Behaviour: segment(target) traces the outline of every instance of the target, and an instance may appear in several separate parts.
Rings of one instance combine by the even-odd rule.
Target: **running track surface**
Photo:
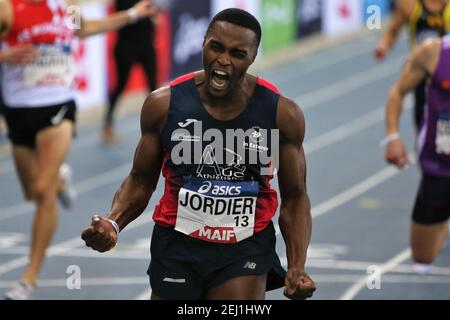
[[[400,71],[407,49],[405,36],[385,62],[376,65],[370,53],[378,38],[375,34],[362,39],[351,41],[298,60],[270,67],[259,74],[278,86],[285,95],[294,99],[304,110],[306,121],[305,147],[308,167],[308,189],[312,204],[313,234],[308,254],[307,270],[316,282],[318,288],[313,299],[450,299],[450,248],[446,247],[437,260],[431,273],[427,275],[418,275],[413,272],[408,247],[410,216],[420,172],[413,166],[401,172],[384,164],[384,149],[379,147],[379,141],[384,136],[383,108],[388,90]],[[145,213],[120,234],[120,243],[112,252],[101,254],[86,248],[80,238],[80,231],[89,224],[93,213],[104,214],[109,208],[115,191],[129,171],[134,150],[139,137],[138,115],[130,115],[117,122],[124,141],[123,146],[112,148],[99,145],[98,125],[82,129],[74,143],[68,160],[75,170],[75,184],[80,197],[73,211],[61,211],[59,227],[48,254],[34,298],[39,299],[148,299],[150,292],[146,271],[150,257],[149,245],[153,224],[150,215],[163,190],[161,179]],[[0,158],[0,296],[19,278],[26,263],[32,214],[32,206],[23,202],[10,156]],[[407,99],[401,126],[401,133],[410,151],[414,152],[414,133],[412,127],[411,99]],[[74,271],[80,270],[81,289],[69,289],[71,282]],[[277,250],[284,265],[286,261],[283,241],[278,231]],[[285,299],[280,289],[267,293],[267,299]],[[375,270],[380,276],[380,282],[373,278],[367,279]],[[367,282],[373,285],[368,289]]]

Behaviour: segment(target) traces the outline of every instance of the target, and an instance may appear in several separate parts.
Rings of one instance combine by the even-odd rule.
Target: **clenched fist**
[[[113,248],[116,244],[118,239],[118,235],[112,223],[107,219],[101,217],[97,215],[93,215],[91,225],[83,230],[81,237],[85,242],[87,246],[91,248],[100,252],[105,252]]]
[[[316,289],[315,283],[305,271],[297,268],[289,268],[285,280],[285,287],[284,294],[287,298],[295,300],[303,300],[312,297],[313,293]]]

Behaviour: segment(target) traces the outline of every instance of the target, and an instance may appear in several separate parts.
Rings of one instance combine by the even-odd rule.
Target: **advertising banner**
[[[73,52],[76,65],[76,73],[75,78],[77,89],[76,101],[80,110],[99,106],[104,104],[107,98],[106,63],[106,43],[105,34],[91,37],[84,40],[76,38],[73,45]],[[107,12],[106,5],[99,3],[94,3],[90,4],[84,3],[81,7],[82,16],[86,19],[98,19],[106,16]]]
[[[336,35],[356,30],[362,26],[363,18],[361,14],[363,1],[361,0],[324,0],[323,7],[322,29],[325,34],[330,35]]]
[[[321,32],[322,22],[322,0],[297,0],[297,37],[299,38],[310,35],[317,32]]]
[[[183,74],[202,68],[201,56],[203,39],[209,23],[211,10],[210,0],[197,0],[193,1],[180,0],[172,2],[171,13],[172,47],[172,57],[170,77],[172,79]]]
[[[295,38],[296,30],[296,0],[262,0],[262,16],[263,38],[262,44],[264,52],[267,53],[281,48],[293,42]]]

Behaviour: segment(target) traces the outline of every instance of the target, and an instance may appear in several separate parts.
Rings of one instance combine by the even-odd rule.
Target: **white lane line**
[[[306,267],[311,268],[327,269],[340,270],[347,270],[362,271],[366,272],[368,267],[373,265],[378,266],[382,264],[381,262],[354,261],[341,260],[329,259],[314,259],[308,258],[306,263]],[[390,270],[391,273],[395,273],[416,274],[416,272],[410,264],[401,264],[396,266]],[[446,267],[432,266],[432,267],[428,275],[446,276],[450,276],[450,268]]]
[[[385,106],[380,106],[380,107],[344,124],[320,135],[316,137],[307,140],[304,144],[304,149],[307,155],[311,153],[321,149],[329,145],[344,139],[366,129],[371,126],[376,124],[384,119]],[[410,110],[413,104],[408,103],[409,99],[404,105],[404,110]]]
[[[84,180],[80,182],[74,186],[76,191],[78,195],[84,194],[96,189],[112,184],[121,179],[124,179],[131,169],[131,163],[127,163],[120,166],[105,172]],[[27,203],[22,203],[6,208],[0,210],[0,221],[10,218],[19,216],[24,214],[33,212],[34,208],[33,204]]]
[[[288,69],[286,67],[286,72],[282,72],[281,76],[279,71],[273,74],[269,74],[270,78],[270,81],[275,83],[280,86],[287,82],[295,80],[299,75],[303,76],[307,73],[311,72],[315,72],[321,69],[328,68],[367,53],[371,52],[372,50],[371,46],[365,45],[364,46],[358,45],[358,48],[352,48],[352,50],[348,50],[348,46],[341,49],[345,49],[344,52],[332,55],[328,54],[328,57],[321,57],[315,60],[320,62],[314,64],[310,63],[300,66],[297,73],[286,73],[297,67],[294,61]]]
[[[301,107],[304,111],[312,108],[323,103],[357,90],[379,80],[384,79],[401,71],[400,66],[405,57],[400,57],[383,64],[377,65],[366,70],[355,74],[347,78],[338,80],[334,83],[317,89],[308,93],[303,94],[293,99],[298,102]]]
[[[72,249],[85,245],[81,238],[81,229],[80,231],[80,235],[76,237],[59,243],[54,245],[47,249],[47,257],[59,255],[71,251]],[[10,271],[18,268],[23,267],[28,263],[28,256],[24,256],[9,261],[3,264],[0,264],[0,275],[4,274]],[[141,217],[131,223],[123,232],[127,232],[133,229],[152,222],[151,217],[147,216],[145,212],[140,216]]]
[[[365,179],[357,184],[335,196],[311,208],[312,218],[316,218],[327,213],[340,206],[354,199],[368,191],[373,188],[381,184],[403,171],[393,166],[388,166]],[[278,223],[277,225],[276,223],[275,228],[276,235],[279,236],[281,233]],[[409,155],[410,159],[411,165],[415,163],[415,161],[412,154]]]
[[[78,138],[74,139],[72,149],[71,147],[71,152],[84,148],[89,147],[95,145],[102,147],[99,136],[98,132],[90,133],[86,135],[81,136]],[[140,128],[138,121],[132,121],[127,119],[127,121],[121,127],[120,133],[124,135],[128,135],[130,133],[135,132],[139,132]],[[14,170],[14,165],[10,157],[6,160],[0,162],[0,175],[13,172]]]
[[[412,275],[386,275],[381,278],[382,284],[386,283],[401,284],[439,284],[448,285],[450,282],[450,278],[443,276],[434,276]],[[319,274],[317,275],[313,275],[313,278],[316,283],[349,283],[356,281],[361,278],[361,275],[353,274],[341,275],[343,274]]]
[[[135,300],[149,300],[151,296],[152,292],[152,290],[151,289],[147,289],[145,290],[134,298],[132,299]],[[148,278],[147,280],[147,285],[148,283]]]
[[[379,267],[380,275],[381,276],[386,273],[393,269],[404,261],[410,258],[411,254],[410,247],[401,252]],[[367,275],[362,277],[350,287],[340,296],[339,300],[352,300],[360,291],[366,287],[367,281],[372,274]]]
[[[380,107],[375,110],[367,113],[362,116],[314,138],[307,140],[304,144],[305,151],[307,155],[333,144],[369,127],[384,119],[383,117],[384,107]],[[86,193],[95,189],[112,183],[121,178],[125,177],[125,173],[128,165],[131,169],[131,164],[126,164],[119,167],[98,175],[94,176],[89,179],[84,180],[77,184],[75,187],[79,195]],[[29,203],[20,203],[20,204],[9,207],[8,208],[0,209],[0,221],[9,218],[21,215],[32,211],[34,207]],[[412,105],[409,103],[405,103],[405,109],[409,109]]]
[[[99,286],[122,285],[141,285],[149,283],[148,277],[115,277],[93,278],[89,278],[81,277],[81,287],[86,286]],[[62,287],[66,288],[67,279],[63,278],[58,279],[42,279],[38,280],[38,287]],[[12,286],[18,282],[16,281],[0,281],[0,288],[8,288]]]
[[[340,80],[333,84],[319,88],[315,90],[297,97],[293,100],[297,100],[304,111],[322,103],[346,94],[369,84],[373,82],[387,77],[398,72],[399,70],[398,65],[402,62],[403,58],[398,58],[376,66],[364,71],[358,73],[345,79]],[[91,133],[86,136],[80,137],[80,139],[75,140],[72,149],[73,151],[97,144],[99,144],[98,133]],[[0,174],[9,173],[13,171],[14,167],[11,159],[0,163]],[[125,134],[139,130],[139,126],[132,121],[126,124],[121,131]]]
[[[316,206],[311,209],[313,219],[316,218],[331,211],[331,210],[348,202],[356,198],[362,194],[377,186],[381,184],[403,171],[393,166],[388,166],[365,179],[359,183],[335,196],[320,204]],[[415,163],[415,161],[412,154],[409,155],[410,159],[411,165]]]
[[[89,248],[83,249],[76,249],[59,246],[55,247],[62,251],[62,253],[53,256],[64,257],[80,257],[84,258],[107,259],[113,259],[136,260],[149,260],[150,258],[149,249],[145,250],[130,250],[125,251],[120,249],[120,242],[114,250],[100,254],[97,252]],[[17,246],[19,247],[3,248],[1,250],[1,254],[4,255],[8,254],[13,255],[25,255],[29,254],[29,246]]]

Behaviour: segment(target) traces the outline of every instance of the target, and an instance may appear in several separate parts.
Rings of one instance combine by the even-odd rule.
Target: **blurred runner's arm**
[[[385,116],[386,126],[386,136],[395,138],[388,142],[385,155],[386,161],[395,165],[401,169],[409,163],[407,152],[398,135],[399,129],[399,122],[403,106],[403,101],[406,94],[412,90],[429,75],[429,70],[427,66],[427,62],[430,58],[430,47],[431,41],[427,44],[422,46],[415,51],[410,60],[406,62],[402,72],[399,78],[391,88],[388,97]]]
[[[115,30],[120,28],[128,24],[136,22],[139,19],[146,17],[151,17],[155,15],[158,10],[151,0],[141,0],[130,9],[121,11],[113,14],[103,19],[97,20],[87,20],[81,19],[81,24],[80,29],[76,31],[77,36],[82,38],[99,33]],[[69,0],[67,4],[75,5],[77,1],[73,0]]]
[[[130,173],[116,192],[110,212],[104,219],[95,215],[92,224],[83,231],[82,237],[85,241],[87,246],[102,252],[113,248],[117,240],[117,235],[113,225],[108,219],[116,222],[120,230],[122,230],[142,213],[147,206],[151,196],[155,190],[160,174],[162,162],[162,148],[160,139],[160,135],[165,118],[169,102],[169,89],[165,88],[153,92],[149,95],[144,104],[141,113],[141,137],[135,152],[133,165]],[[98,229],[97,225],[102,227]]]
[[[383,35],[376,47],[374,51],[374,55],[377,60],[383,60],[392,48],[397,38],[402,27],[408,20],[408,16],[405,9],[406,3],[403,1],[398,1],[393,12],[388,25],[387,31]]]
[[[288,264],[288,270],[285,281],[285,295],[291,299],[305,299],[312,296],[316,286],[304,270],[306,260],[307,250],[311,237],[312,221],[310,209],[310,203],[306,187],[306,161],[302,144],[304,139],[305,125],[303,113],[293,101],[280,96],[277,114],[277,126],[280,130],[280,166],[278,174],[281,202],[281,211],[279,221],[280,228],[285,242]]]
[[[0,40],[4,37],[5,37],[8,32],[9,31],[12,18],[12,9],[9,0],[0,0]]]

